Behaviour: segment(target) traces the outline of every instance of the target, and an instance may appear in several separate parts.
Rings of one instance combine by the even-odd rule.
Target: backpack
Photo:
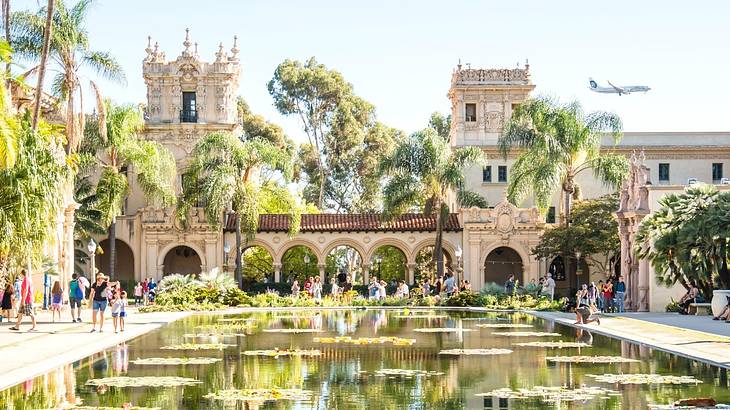
[[[72,280],[70,283],[70,293],[73,298],[80,300],[84,298],[84,295],[78,283],[78,280]]]

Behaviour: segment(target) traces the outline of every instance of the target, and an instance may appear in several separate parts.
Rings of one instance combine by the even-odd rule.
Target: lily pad
[[[222,350],[229,347],[233,347],[236,346],[232,344],[214,343],[205,343],[201,344],[189,343],[182,343],[182,344],[163,346],[159,349],[168,350]]]
[[[394,318],[401,319],[446,319],[449,317],[445,315],[396,315],[392,317]]]
[[[290,333],[294,334],[307,333],[321,333],[325,331],[321,329],[301,328],[282,328],[280,329],[264,329],[263,332],[270,333]]]
[[[534,326],[532,325],[525,324],[509,323],[511,324],[503,323],[496,324],[492,323],[488,323],[490,324],[479,324],[475,325],[476,327],[481,328],[531,328]]]
[[[589,400],[599,396],[616,395],[621,395],[617,391],[606,389],[599,387],[582,387],[573,389],[566,387],[552,387],[536,386],[532,388],[523,388],[515,390],[508,388],[497,389],[487,393],[480,393],[476,396],[488,396],[497,397],[503,399],[538,399],[548,403],[573,402],[580,402]]]
[[[245,337],[246,335],[242,333],[196,333],[194,334],[184,334],[183,337],[188,338],[206,338],[227,337]]]
[[[313,391],[298,389],[230,389],[228,390],[220,390],[214,393],[210,393],[204,396],[205,399],[233,402],[241,401],[250,402],[260,402],[282,400],[294,400],[298,401],[311,399]]]
[[[265,356],[277,358],[283,356],[311,357],[316,357],[321,356],[321,351],[317,350],[302,350],[296,349],[292,350],[282,349],[274,349],[272,350],[255,350],[245,351],[241,354],[248,356]]]
[[[250,330],[254,328],[255,324],[247,322],[230,322],[226,323],[220,323],[204,325],[196,326],[196,329],[209,330],[214,330],[218,332],[223,331],[241,331]]]
[[[703,382],[691,376],[658,375],[660,374],[609,374],[597,375],[587,374],[586,376],[594,379],[599,382],[614,384],[632,385],[649,384],[672,384],[676,385],[681,384],[698,384]]]
[[[254,318],[221,318],[217,320],[217,322],[224,323],[229,323],[250,322],[254,322],[258,319]]]
[[[546,332],[541,332],[519,331],[515,331],[513,332],[493,332],[492,335],[511,337],[545,337],[562,336],[558,333]]]
[[[536,341],[533,342],[517,343],[513,343],[513,346],[526,347],[534,347],[557,348],[559,349],[564,348],[588,348],[592,345],[580,342],[556,341],[548,341],[546,342]]]
[[[374,372],[375,376],[392,377],[426,377],[441,376],[445,374],[444,372],[430,371],[423,370],[403,369],[382,369]]]
[[[200,357],[183,357],[181,358],[148,358],[132,360],[131,363],[138,365],[196,365],[209,364],[221,361],[222,359],[218,358]]]
[[[639,362],[638,360],[626,358],[619,356],[555,356],[553,357],[547,357],[546,359],[551,362],[562,363],[585,363],[598,364],[621,363],[630,363]]]
[[[441,350],[438,355],[497,355],[510,354],[514,351],[508,349],[492,348],[486,349],[453,349]]]
[[[111,377],[87,380],[86,385],[95,386],[126,387],[165,387],[188,386],[202,384],[202,382],[192,378],[172,376],[153,376],[127,377],[122,376],[118,377]]]
[[[331,344],[350,344],[359,345],[382,344],[389,343],[398,346],[409,346],[415,344],[416,340],[414,339],[407,339],[396,337],[376,337],[371,338],[367,337],[353,338],[349,336],[341,336],[337,337],[329,337],[315,338],[312,340],[316,343]]]
[[[461,328],[417,328],[412,331],[422,333],[453,333],[466,332],[473,331],[473,329]]]

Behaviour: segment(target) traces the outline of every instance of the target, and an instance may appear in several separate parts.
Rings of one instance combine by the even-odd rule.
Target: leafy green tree
[[[94,2],[93,0],[80,0],[71,7],[67,7],[63,0],[55,0],[48,56],[59,72],[52,80],[52,92],[63,99],[67,110],[66,117],[67,153],[76,151],[84,131],[84,117],[78,115],[76,109],[76,94],[79,93],[79,112],[83,112],[80,75],[84,67],[88,67],[103,78],[118,81],[122,83],[126,81],[121,65],[107,51],[95,51],[90,48],[90,39],[86,27],[86,21],[90,7]],[[44,46],[44,35],[47,19],[47,11],[45,7],[35,12],[22,11],[11,14],[11,44],[21,58],[35,61],[42,57]]]
[[[139,107],[134,105],[117,105],[108,100],[104,102],[95,85],[97,100],[97,123],[95,127],[89,127],[86,136],[88,140],[83,149],[85,154],[95,155],[97,161],[99,178],[96,187],[94,208],[102,215],[101,222],[103,226],[108,226],[109,256],[109,264],[108,273],[110,277],[115,278],[116,250],[116,217],[123,214],[124,199],[129,195],[129,184],[127,172],[132,171],[136,174],[138,184],[145,197],[155,205],[168,206],[175,203],[174,188],[176,173],[176,165],[172,154],[159,143],[140,139],[138,134],[143,128],[143,118]]]
[[[342,75],[311,58],[306,62],[286,60],[278,66],[268,86],[276,107],[282,114],[299,116],[309,143],[301,146],[298,154],[302,171],[306,177],[305,198],[322,210],[331,209],[337,212],[355,212],[370,211],[378,208],[379,178],[376,165],[380,156],[388,154],[395,141],[402,138],[402,134],[375,121],[374,106],[354,94],[352,85],[346,82]]]
[[[438,134],[440,136],[449,142],[450,137],[451,119],[451,115],[444,116],[443,114],[436,112],[431,114],[429,122],[429,127],[434,129]]]
[[[508,188],[508,199],[515,204],[521,204],[531,192],[538,208],[545,213],[555,191],[560,188],[563,205],[563,223],[568,226],[571,222],[571,206],[574,195],[578,192],[576,177],[583,172],[592,171],[595,177],[608,186],[617,188],[628,174],[628,163],[624,156],[601,150],[602,135],[610,134],[616,143],[621,139],[622,124],[620,118],[614,114],[605,112],[596,112],[585,115],[578,101],[564,105],[548,99],[528,99],[516,108],[498,140],[498,147],[505,159],[514,148],[521,152],[512,167]]]
[[[185,223],[189,215],[189,210],[197,204],[204,203],[205,212],[208,222],[215,226],[220,225],[223,213],[233,211],[237,215],[236,234],[236,281],[242,287],[241,250],[241,234],[244,233],[247,240],[253,238],[257,230],[259,215],[259,197],[261,190],[256,175],[259,170],[266,168],[279,171],[285,180],[291,176],[291,158],[287,153],[268,141],[260,138],[249,139],[244,141],[228,132],[216,132],[208,135],[199,141],[193,150],[190,162],[183,179],[183,191],[178,202],[178,217]],[[290,216],[291,225],[290,230],[292,234],[298,232],[300,215],[296,206]]]
[[[613,262],[620,253],[620,240],[618,234],[618,225],[614,213],[618,208],[618,197],[615,193],[594,199],[580,201],[576,202],[572,214],[572,223],[569,227],[563,225],[544,231],[540,241],[532,251],[535,256],[549,259],[559,256],[565,258],[572,258],[580,252],[581,259],[602,272],[608,277],[612,273]]]
[[[643,219],[639,228],[633,248],[636,257],[649,260],[656,272],[657,282],[672,285],[678,282],[687,287],[691,282],[695,282],[705,297],[711,297],[714,284],[721,289],[730,289],[730,271],[728,267],[730,260],[730,192],[719,193],[713,185],[702,185],[688,188],[682,194],[671,194],[664,197],[659,201],[660,207],[650,215]]]
[[[451,211],[447,199],[451,193],[456,193],[458,205],[466,207],[473,206],[486,207],[486,201],[476,193],[466,190],[463,170],[467,166],[484,162],[483,152],[475,147],[452,149],[449,142],[440,137],[434,129],[429,128],[412,134],[409,138],[397,145],[392,154],[384,158],[381,164],[381,171],[389,178],[383,190],[384,198],[384,212],[388,218],[420,207],[424,214],[436,217],[436,234],[434,258],[439,276],[443,275],[444,271],[442,240],[443,227]]]

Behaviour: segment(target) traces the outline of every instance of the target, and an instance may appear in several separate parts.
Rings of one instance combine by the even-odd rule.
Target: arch
[[[414,265],[414,280],[418,281],[425,278],[435,278],[437,275],[437,268],[436,264],[433,260],[433,253],[435,249],[435,241],[429,241],[432,243],[423,240],[416,248],[413,253]],[[456,263],[452,253],[447,248],[442,246],[443,252],[443,262],[444,274],[450,273],[455,275]]]
[[[520,284],[524,284],[524,276],[525,260],[516,249],[508,246],[496,246],[485,256],[484,264],[483,283],[494,282],[498,284],[504,283],[510,274],[513,274]]]
[[[371,245],[365,258],[364,259],[364,263],[371,264],[375,251],[380,247],[388,245],[398,248],[402,252],[406,259],[406,263],[413,263],[414,258],[410,251],[408,245],[404,242],[400,240],[392,238],[385,238],[379,240],[375,242]]]
[[[499,242],[495,242],[486,248],[484,252],[480,256],[480,262],[482,267],[485,265],[487,257],[492,251],[498,248],[503,247],[508,247],[518,253],[522,260],[524,266],[527,267],[530,261],[530,254],[523,248],[512,243],[504,245]]]
[[[163,276],[170,274],[197,275],[204,269],[200,255],[191,247],[184,245],[179,245],[169,250],[165,255],[163,261]]]
[[[131,281],[135,281],[135,258],[134,253],[130,245],[122,239],[116,238],[115,243],[116,252],[115,275],[114,280]],[[110,260],[109,245],[109,239],[107,238],[99,242],[99,246],[105,252],[101,254],[97,253],[95,259],[96,268],[107,274]]]
[[[194,250],[201,260],[201,264],[206,270],[207,264],[205,256],[205,252],[200,247],[193,243],[174,243],[174,242],[165,246],[159,251],[157,263],[158,267],[164,265],[164,259],[167,254],[171,250],[178,246],[185,246],[190,248]],[[159,273],[162,274],[162,272]]]
[[[273,248],[266,242],[258,239],[254,239],[246,242],[241,251],[245,252],[246,249],[257,246],[262,248],[266,250],[272,258],[273,262],[277,260],[277,254]],[[231,252],[235,255],[235,250]]]
[[[421,241],[414,247],[413,254],[413,259],[414,261],[419,252],[428,247],[431,246],[435,247],[435,239],[426,239]],[[454,261],[456,250],[453,245],[448,241],[442,239],[442,248],[448,255],[452,261]]]
[[[280,253],[281,262],[281,282],[290,282],[294,279],[300,280],[300,284],[303,284],[303,280],[308,277],[319,276],[319,260],[323,260],[317,256],[316,249],[313,249],[306,245],[301,243],[297,243],[287,247],[284,251]],[[290,252],[295,251],[298,247],[305,250],[304,254],[289,256]],[[309,261],[306,260],[308,254],[310,258]]]
[[[398,247],[390,243],[382,243],[372,249],[372,259],[369,261],[371,265],[370,272],[370,278],[374,276],[389,283],[395,280],[409,280],[409,269],[408,254]],[[380,262],[375,260],[376,255],[380,249],[385,254],[383,258]],[[395,253],[389,253],[389,250],[393,250]]]
[[[323,260],[325,264],[325,282],[327,283],[335,277],[340,282],[348,282],[353,284],[362,282],[363,265],[364,263],[362,250],[358,246],[354,246],[345,239],[327,247],[323,254]]]
[[[310,249],[317,259],[316,263],[322,260],[322,257],[317,246],[314,242],[304,239],[293,239],[284,243],[279,249],[276,255],[275,263],[282,263],[282,259],[287,251],[294,247],[299,246],[304,246]]]
[[[273,256],[269,248],[259,243],[247,243],[242,252],[242,271],[244,281],[260,282],[263,278],[270,282],[274,282],[274,275]],[[235,254],[233,259],[235,260]]]
[[[324,249],[322,255],[326,258],[332,250],[338,247],[342,246],[346,246],[352,248],[357,251],[364,264],[365,259],[364,259],[367,253],[360,242],[355,241],[351,239],[345,238],[340,239],[336,239],[330,242]]]

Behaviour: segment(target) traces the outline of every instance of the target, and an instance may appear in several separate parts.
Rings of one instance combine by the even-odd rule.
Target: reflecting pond
[[[0,392],[0,409],[68,408],[70,404],[123,408],[124,404],[164,409],[318,409],[322,408],[437,409],[475,408],[487,409],[560,408],[609,409],[645,409],[651,404],[666,404],[685,397],[712,397],[723,403],[730,402],[727,371],[639,346],[555,324],[522,313],[461,313],[432,310],[290,310],[232,316],[199,315],[175,322],[151,333]],[[697,381],[684,384],[619,384],[622,374],[653,374],[696,377]],[[607,356],[635,360],[627,363],[576,363],[547,360],[556,356]],[[540,397],[514,398],[514,393],[493,393],[500,388]],[[536,391],[535,386],[565,387],[561,393]],[[172,376],[192,379],[189,385],[174,385],[180,380],[164,378]],[[220,392],[234,389],[267,389],[256,391]],[[244,394],[244,398],[250,401],[234,400],[233,394]],[[559,341],[565,342],[561,348],[547,346]],[[614,374],[607,380],[594,375]],[[97,380],[111,377],[123,377],[116,380]],[[635,376],[632,382],[648,381]],[[173,386],[156,386],[166,382]]]

